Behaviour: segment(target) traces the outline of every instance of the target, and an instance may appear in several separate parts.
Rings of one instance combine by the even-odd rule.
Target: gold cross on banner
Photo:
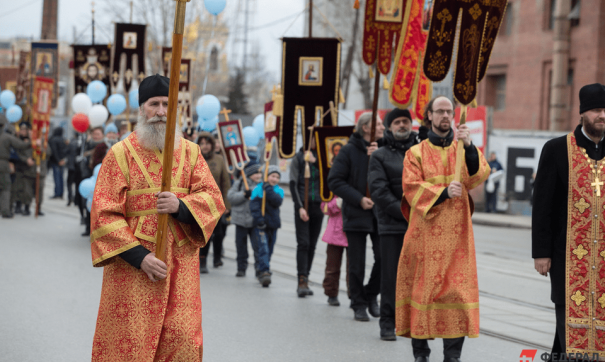
[[[596,187],[597,196],[600,197],[601,195],[601,186],[605,185],[605,183],[598,178],[598,174],[595,179],[595,182],[591,183],[591,186]]]
[[[228,114],[232,112],[232,111],[225,108],[223,108],[223,110],[219,112],[219,113],[224,115],[225,119],[225,121],[229,121],[229,116]]]

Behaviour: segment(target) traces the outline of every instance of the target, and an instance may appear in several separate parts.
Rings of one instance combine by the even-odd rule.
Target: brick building
[[[480,84],[478,91],[478,103],[494,107],[493,128],[500,129],[548,130],[550,125],[549,118],[549,107],[553,46],[553,14],[556,0],[510,0],[506,15],[493,51],[486,77]],[[568,78],[568,104],[566,117],[569,121],[568,130],[573,130],[579,119],[579,106],[578,91],[584,85],[597,82],[605,84],[605,0],[572,0],[572,10],[569,17],[571,24],[571,39]]]

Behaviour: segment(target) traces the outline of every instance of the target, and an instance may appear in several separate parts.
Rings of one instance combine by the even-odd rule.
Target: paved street
[[[410,340],[401,338],[394,342],[379,341],[378,319],[366,323],[354,321],[344,290],[340,293],[341,307],[328,307],[321,286],[325,261],[325,243],[319,242],[310,280],[316,295],[302,299],[296,297],[295,241],[291,201],[287,197],[281,212],[284,226],[280,230],[272,264],[274,275],[270,288],[264,289],[256,281],[250,268],[246,278],[235,278],[234,228],[230,226],[225,243],[225,265],[219,269],[210,268],[210,273],[201,278],[205,361],[412,361]],[[0,261],[0,311],[0,361],[89,361],[101,288],[102,269],[92,268],[88,239],[80,236],[82,230],[75,207],[66,208],[63,201],[45,200],[46,216],[39,218],[18,216],[12,220],[0,220],[0,245],[3,251]],[[462,358],[465,362],[518,361],[522,349],[538,349],[538,356],[552,344],[554,329],[554,310],[549,298],[549,280],[538,275],[532,268],[530,230],[476,225],[475,229],[481,298],[481,324],[482,334],[479,338],[466,340]],[[433,349],[433,361],[440,361],[442,355],[441,340],[429,343]],[[371,250],[366,264],[371,268]]]

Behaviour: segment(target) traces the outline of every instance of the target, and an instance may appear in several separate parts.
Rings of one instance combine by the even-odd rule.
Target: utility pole
[[[243,64],[242,66],[244,81],[246,80],[247,60],[247,51],[248,35],[249,13],[249,0],[245,0],[245,5],[244,38],[244,45]]]
[[[309,12],[308,31],[308,37],[311,38],[312,38],[312,28],[313,10],[313,0],[310,0],[309,3]]]
[[[550,104],[550,131],[568,131],[568,126],[569,116],[567,110],[569,108],[568,75],[569,67],[570,33],[571,25],[568,16],[571,10],[571,0],[555,0],[555,15],[553,27],[553,50],[552,73]]]

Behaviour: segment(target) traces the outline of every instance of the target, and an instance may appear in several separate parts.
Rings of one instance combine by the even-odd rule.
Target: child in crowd
[[[258,277],[258,247],[256,244],[256,240],[253,236],[253,221],[250,209],[250,198],[252,191],[261,180],[262,176],[260,169],[261,165],[253,161],[245,167],[244,172],[250,189],[246,191],[242,178],[235,181],[227,194],[227,198],[231,205],[231,223],[236,226],[235,240],[236,244],[237,260],[237,269],[236,277],[244,277],[248,264],[248,256],[247,239],[249,235],[254,254],[255,262],[255,269]]]
[[[323,236],[322,240],[327,243],[327,254],[325,274],[323,284],[324,292],[328,297],[328,304],[331,306],[340,306],[338,298],[340,273],[341,273],[342,254],[347,255],[346,249],[348,246],[347,236],[343,230],[343,223],[341,209],[343,200],[335,195],[332,200],[328,202],[321,202],[321,210],[329,217],[327,227]],[[348,256],[347,259],[347,291],[349,278],[348,271]]]
[[[268,287],[271,282],[270,261],[276,240],[277,230],[281,225],[279,208],[283,202],[284,194],[284,190],[278,185],[281,175],[278,166],[269,166],[268,171],[267,182],[258,184],[254,189],[251,197],[250,208],[253,219],[254,231],[254,237],[258,246],[259,268],[258,267],[259,274],[258,278],[263,287]],[[266,202],[264,216],[262,212],[263,195],[264,193]]]

